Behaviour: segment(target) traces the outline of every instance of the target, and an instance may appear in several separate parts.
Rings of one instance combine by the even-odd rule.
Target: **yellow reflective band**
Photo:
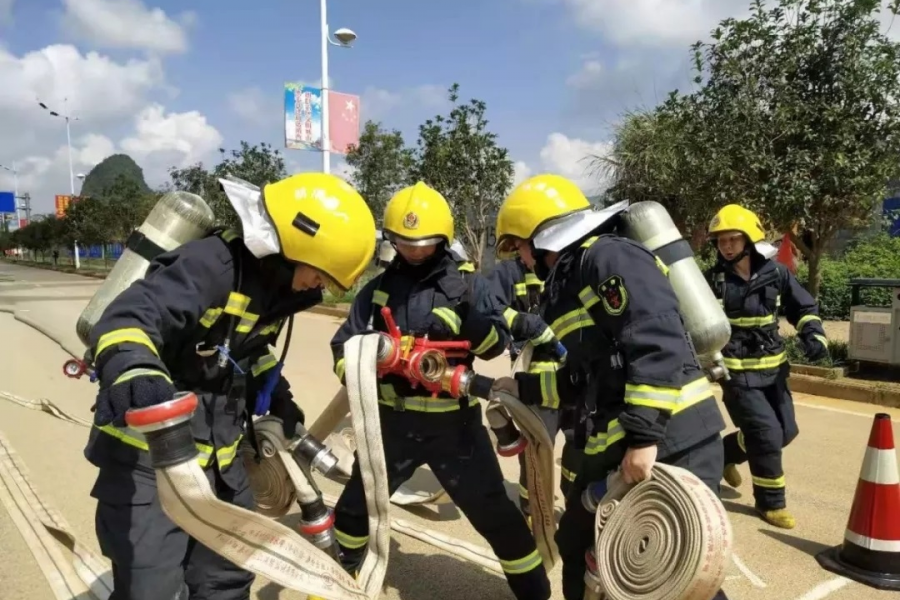
[[[751,317],[729,318],[728,320],[731,325],[744,328],[753,328],[773,324],[776,322],[776,315],[764,315],[766,316]]]
[[[534,361],[529,364],[528,373],[539,373],[549,371],[556,371],[560,368],[561,364],[553,361]]]
[[[523,296],[527,295],[527,287],[525,283],[515,283],[514,286],[514,291],[516,296]]]
[[[555,332],[559,339],[563,339],[569,334],[582,328],[593,326],[594,322],[585,308],[578,308],[563,315],[556,319],[550,326],[551,330]]]
[[[334,372],[341,381],[343,381],[345,372],[345,359],[342,357],[336,362],[334,368]]]
[[[754,486],[770,489],[780,489],[785,487],[785,477],[783,476],[776,478],[767,478],[752,476],[752,481]]]
[[[508,328],[512,328],[514,320],[518,314],[518,312],[511,308],[506,308],[503,313],[504,318]]]
[[[644,384],[638,384],[626,383],[624,401],[628,404],[658,409],[676,414],[708,398],[713,394],[706,376],[695,380],[681,388],[669,388]]]
[[[531,272],[526,272],[524,281],[527,286],[538,286],[542,291],[544,287],[544,282],[539,279],[535,274]]]
[[[369,535],[361,536],[352,536],[335,528],[334,533],[339,545],[350,550],[353,550],[361,548],[367,545],[369,539]]]
[[[231,292],[228,297],[224,311],[227,314],[242,317],[248,308],[251,301],[250,297],[236,292]]]
[[[432,309],[432,313],[439,317],[441,321],[445,323],[450,329],[454,335],[459,335],[461,324],[461,319],[451,308],[445,307],[437,307]]]
[[[173,383],[171,379],[167,374],[156,369],[140,368],[136,368],[125,371],[114,380],[113,386],[128,381],[137,377],[148,376],[152,376],[161,377],[169,383]]]
[[[226,229],[221,231],[219,235],[225,242],[230,242],[240,237],[238,233],[234,230],[230,229]]]
[[[217,449],[215,453],[217,462],[220,468],[221,469],[225,469],[232,464],[238,452],[238,448],[243,436],[239,436],[236,441],[228,446]]]
[[[493,325],[485,338],[472,352],[476,355],[480,355],[487,351],[499,342],[499,335],[495,327]]]
[[[259,315],[249,312],[245,312],[241,317],[239,322],[235,329],[239,333],[248,333],[252,330],[259,318]]]
[[[536,550],[522,558],[514,560],[499,560],[502,570],[506,573],[511,575],[518,574],[522,574],[530,571],[542,565],[542,559],[538,551]]]
[[[804,325],[810,322],[821,322],[821,318],[816,315],[805,315],[798,320],[796,328],[799,332],[803,327]]]
[[[599,239],[599,236],[594,236],[589,238],[582,243],[581,248],[588,248],[593,245],[594,242],[598,239]]]
[[[574,482],[577,476],[576,473],[568,469],[561,467],[561,476],[566,480],[570,482]]]
[[[590,287],[585,287],[578,294],[581,301],[585,309],[589,309],[595,305],[600,299],[594,292]]]
[[[210,328],[216,323],[219,318],[223,313],[224,309],[220,307],[218,308],[211,308],[206,311],[199,321],[201,326],[206,328]]]
[[[429,413],[444,413],[459,410],[459,400],[454,398],[423,396],[405,396],[400,398],[391,384],[379,384],[380,397],[379,404],[394,408],[400,405],[407,410]],[[474,406],[478,404],[478,399],[473,397],[469,401],[469,406]]]
[[[132,343],[145,346],[155,355],[159,356],[157,349],[147,334],[139,328],[123,328],[112,331],[101,336],[97,343],[95,357],[98,358],[107,349],[115,345],[126,343]]]
[[[744,436],[743,431],[739,430],[737,436],[737,442],[740,449],[744,452],[746,452],[746,449]]]
[[[272,353],[268,353],[257,360],[251,367],[251,374],[255,377],[273,368],[278,363],[276,358]]]
[[[284,318],[275,322],[264,327],[260,331],[260,335],[269,335],[277,332],[280,328],[284,322]]]
[[[384,307],[388,304],[389,295],[385,292],[381,290],[375,290],[373,293],[372,302],[379,306]]]
[[[557,387],[556,370],[544,371],[540,372],[541,403],[543,407],[554,409],[558,409],[560,402]]]
[[[525,488],[521,483],[519,484],[518,485],[518,493],[521,498],[525,500],[529,500],[529,494],[527,488]]]
[[[818,340],[827,350],[828,347],[828,341],[826,337],[820,334],[814,334],[814,338]]]
[[[655,262],[658,269],[667,277],[669,276],[669,269],[658,256],[654,255]]]
[[[775,355],[758,358],[735,359],[726,357],[723,361],[727,369],[737,371],[742,371],[765,370],[775,368],[779,366],[787,361],[786,353],[782,352]]]
[[[463,262],[458,265],[458,271],[463,272],[475,272],[475,265],[470,262]]]
[[[544,329],[540,334],[531,340],[534,345],[540,345],[548,343],[554,338],[554,333],[550,327]]]
[[[115,438],[121,442],[145,452],[149,450],[145,437],[139,432],[128,427],[123,427],[119,428],[111,425],[98,426],[94,425],[100,431]],[[198,452],[197,461],[202,468],[206,468],[210,465],[213,452],[213,448],[205,443],[194,442]],[[224,468],[233,462],[237,450],[237,446],[240,441],[240,437],[235,444],[219,450],[216,454],[222,453],[223,458],[226,462],[223,464],[220,459],[220,465]]]
[[[595,455],[605,452],[609,447],[625,438],[625,430],[622,428],[617,419],[614,419],[607,424],[606,431],[593,434],[588,438],[584,451],[585,455]]]

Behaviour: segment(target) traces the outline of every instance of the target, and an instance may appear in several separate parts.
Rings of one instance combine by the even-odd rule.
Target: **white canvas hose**
[[[653,468],[651,478],[635,486],[625,484],[618,471],[608,477],[608,489],[598,506],[595,521],[594,571],[587,574],[585,600],[711,600],[722,586],[733,548],[732,528],[722,503],[709,487],[686,469],[658,463]]]

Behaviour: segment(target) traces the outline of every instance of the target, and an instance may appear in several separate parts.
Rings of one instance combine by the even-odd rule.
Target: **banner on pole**
[[[56,218],[61,219],[65,217],[68,208],[71,202],[72,198],[70,195],[55,195],[55,212]]]
[[[359,145],[359,116],[360,100],[359,96],[339,92],[329,91],[328,95],[329,127],[329,140],[332,153],[346,155],[350,147]]]
[[[322,119],[321,115],[322,101],[322,89],[295,83],[286,83],[284,91],[285,135],[285,147],[289,149],[310,150],[322,150]]]

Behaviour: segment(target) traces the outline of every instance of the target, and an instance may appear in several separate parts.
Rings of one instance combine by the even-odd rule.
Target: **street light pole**
[[[327,0],[320,0],[321,38],[321,67],[322,87],[321,98],[322,102],[321,111],[322,169],[325,174],[330,174],[330,150],[329,127],[328,92],[329,82],[328,46],[330,40],[329,29],[327,21]]]
[[[72,156],[71,138],[70,127],[70,121],[75,120],[79,120],[78,117],[71,117],[68,113],[62,114],[52,110],[44,103],[39,100],[38,102],[41,107],[49,112],[51,116],[64,118],[66,124],[66,128],[68,155],[70,182],[70,203],[75,194],[74,175]],[[74,264],[76,269],[80,269],[80,263],[78,245],[77,239],[74,242]],[[64,98],[64,105],[67,105],[67,98]]]
[[[328,101],[329,89],[329,77],[328,48],[329,44],[344,48],[350,48],[358,36],[352,31],[343,27],[335,31],[336,41],[332,40],[329,29],[327,15],[327,0],[320,0],[321,52],[322,87],[321,98],[322,103],[321,110],[322,169],[325,174],[330,174],[330,137],[329,132],[330,118]]]

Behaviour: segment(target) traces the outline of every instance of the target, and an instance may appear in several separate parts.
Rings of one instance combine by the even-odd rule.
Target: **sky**
[[[73,173],[84,173],[108,155],[123,151],[139,162],[151,187],[168,181],[168,169],[201,162],[215,164],[219,148],[236,149],[241,141],[270,143],[284,152],[289,172],[321,169],[319,152],[284,149],[284,83],[321,84],[319,1],[303,0],[0,0],[0,166],[17,169],[19,193],[30,192],[34,213],[52,213],[54,195],[71,192],[65,119],[52,117],[38,102],[61,114],[70,114]],[[707,35],[722,18],[747,15],[749,0],[465,0],[424,2],[412,0],[329,0],[329,29],[350,28],[359,36],[352,48],[329,47],[329,88],[361,96],[361,119],[375,119],[387,128],[400,130],[409,145],[415,144],[418,125],[431,116],[448,111],[447,87],[459,82],[462,99],[484,99],[490,126],[515,162],[517,180],[544,171],[573,177],[588,194],[604,186],[603,176],[591,168],[590,157],[607,153],[616,122],[629,110],[654,107],[673,89],[690,90],[691,43]],[[11,191],[15,182],[11,172],[0,168],[0,191]],[[339,155],[332,155],[332,171],[346,176],[347,168]]]

